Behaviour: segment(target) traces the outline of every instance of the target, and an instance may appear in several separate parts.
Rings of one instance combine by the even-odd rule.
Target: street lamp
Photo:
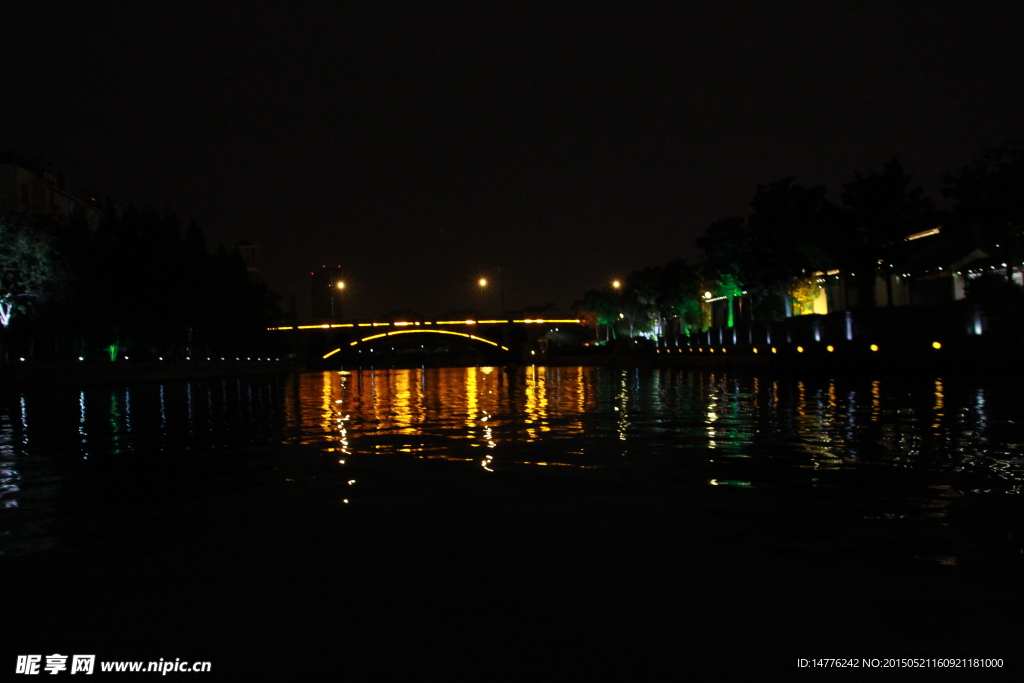
[[[614,322],[606,323],[606,342],[610,342],[612,337],[612,327],[614,324]],[[621,281],[616,279],[611,282],[611,286],[617,294],[621,289],[622,284]],[[616,297],[616,305],[618,302],[618,298]],[[620,319],[623,315],[620,313]]]
[[[499,274],[499,287],[501,307],[501,312],[503,316],[505,312],[504,293],[503,271],[501,266],[498,266]],[[481,298],[484,299],[484,291],[490,282],[486,278],[482,277],[478,279],[478,284],[481,289]]]
[[[480,289],[480,293],[481,315],[486,315],[486,289],[488,282],[486,278],[481,277],[478,281],[478,284]]]
[[[340,301],[337,301],[337,316],[335,314],[335,305],[338,293],[345,289],[345,283],[339,280],[334,282],[329,286],[331,290],[331,314],[332,318],[338,317],[340,322],[341,314],[341,306]]]

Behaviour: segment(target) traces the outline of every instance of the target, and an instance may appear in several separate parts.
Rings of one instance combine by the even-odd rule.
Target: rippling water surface
[[[78,514],[115,497],[123,517],[153,497],[201,497],[220,487],[243,487],[256,462],[268,471],[308,457],[344,477],[344,468],[384,461],[413,469],[425,460],[454,462],[450,467],[473,468],[482,476],[500,476],[501,470],[535,468],[607,470],[630,476],[675,479],[693,484],[794,490],[830,487],[838,496],[871,498],[863,515],[942,517],[950,500],[963,495],[1007,496],[1019,492],[1023,478],[1024,409],[1010,383],[940,378],[778,378],[712,371],[529,367],[509,375],[503,368],[476,368],[309,373],[287,377],[203,381],[6,394],[0,400],[0,549],[12,555],[59,546],[90,530],[75,525]]]

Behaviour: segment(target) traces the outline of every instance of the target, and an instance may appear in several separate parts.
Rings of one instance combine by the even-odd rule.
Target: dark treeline
[[[949,252],[965,255],[977,248],[1005,265],[1004,269],[968,282],[968,297],[993,296],[1021,305],[1021,288],[1013,283],[1010,271],[1024,260],[1024,144],[1011,142],[985,152],[982,157],[953,173],[944,174],[942,194],[948,206],[941,208],[912,178],[896,156],[876,170],[858,173],[840,188],[838,202],[831,200],[825,186],[804,186],[791,177],[757,187],[748,213],[715,220],[696,241],[703,254],[698,264],[680,260],[631,272],[622,283],[586,292],[580,309],[592,322],[605,326],[607,337],[665,330],[665,319],[672,319],[676,331],[685,334],[710,326],[709,307],[701,304],[709,298],[727,301],[727,324],[732,326],[737,300],[742,298],[747,320],[774,320],[806,312],[824,273],[843,280],[846,301],[829,303],[829,310],[892,305],[891,288],[882,302],[876,283],[892,274],[906,262],[908,236],[939,228],[939,239]]]
[[[280,317],[276,296],[264,283],[252,280],[237,249],[229,252],[221,246],[211,253],[195,220],[185,227],[170,207],[160,211],[130,207],[120,215],[108,208],[95,228],[91,230],[82,211],[74,213],[68,222],[36,221],[33,228],[49,244],[55,276],[25,315],[13,315],[5,332],[8,357],[61,358],[70,357],[152,359],[214,358],[269,354],[274,350],[265,329]],[[26,217],[8,217],[8,222],[31,220]]]

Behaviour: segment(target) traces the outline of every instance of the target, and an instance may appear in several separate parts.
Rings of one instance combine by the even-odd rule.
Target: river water
[[[1000,582],[1017,569],[1024,542],[1018,498],[1024,479],[1024,407],[1011,380],[967,377],[775,376],[709,370],[527,367],[512,373],[498,367],[311,373],[300,375],[7,393],[0,398],[0,550],[7,560],[65,554],[162,552],[226,524],[224,517],[274,513],[275,498],[263,496],[268,482],[281,487],[291,506],[314,497],[320,510],[381,509],[426,481],[450,491],[487,488],[504,477],[520,477],[522,490],[544,489],[551,516],[576,505],[580,483],[591,481],[642,511],[647,495],[660,500],[683,495],[715,509],[716,518],[748,520],[740,535],[763,556],[811,562],[854,561],[925,572],[969,569]]]
[[[1011,384],[935,378],[896,379],[767,377],[708,371],[528,367],[511,376],[502,369],[486,367],[315,373],[281,377],[51,390],[4,397],[0,407],[0,504],[9,514],[2,528],[6,552],[22,552],[60,542],[39,533],[53,510],[73,511],[73,503],[108,476],[119,478],[169,469],[177,459],[277,444],[312,446],[342,467],[391,455],[413,468],[421,458],[472,463],[488,473],[515,467],[605,468],[716,485],[756,487],[828,485],[839,489],[859,486],[865,472],[908,471],[929,482],[925,490],[895,491],[894,506],[938,506],[955,489],[962,493],[1017,494],[1024,480],[1024,404]],[[9,520],[20,517],[33,521],[23,528]]]

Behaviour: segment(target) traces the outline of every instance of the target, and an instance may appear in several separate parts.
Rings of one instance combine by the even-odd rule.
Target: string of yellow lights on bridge
[[[508,351],[508,347],[488,339],[468,333],[449,330],[436,329],[440,326],[464,326],[522,324],[527,325],[570,324],[578,324],[582,321],[575,319],[553,319],[526,318],[516,319],[427,321],[364,322],[358,323],[330,323],[272,327],[267,329],[271,331],[304,330],[323,330],[347,328],[411,327],[415,329],[404,329],[372,334],[357,340],[350,342],[349,346],[354,346],[371,340],[403,334],[422,333],[444,334],[458,336],[487,344]],[[321,357],[326,359],[341,351],[340,346]]]

